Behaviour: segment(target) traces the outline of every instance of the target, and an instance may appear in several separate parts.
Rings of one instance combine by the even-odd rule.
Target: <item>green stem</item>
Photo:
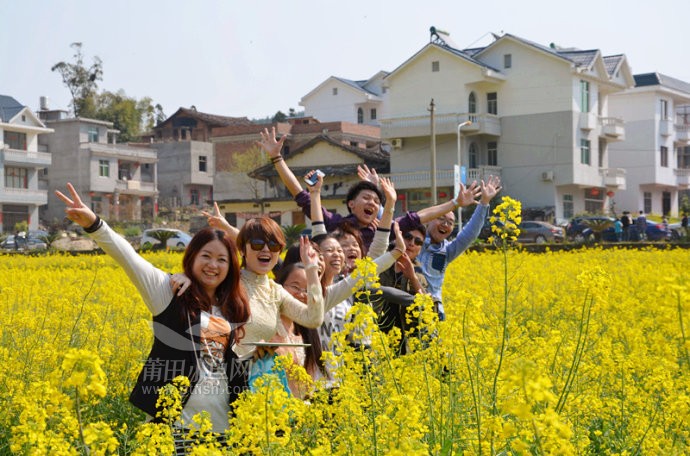
[[[502,366],[502,364],[506,347],[507,333],[507,316],[509,292],[508,285],[508,269],[507,248],[504,247],[503,251],[504,259],[504,297],[502,329],[502,337],[498,365],[494,376],[492,388],[492,414],[496,415],[497,411],[497,382]]]
[[[467,349],[466,328],[466,310],[463,314],[462,324],[463,332],[463,349],[465,360],[467,367],[470,385],[472,392],[473,406],[475,414],[477,430],[478,448],[478,455],[482,455],[481,420],[481,416],[479,408],[478,391],[475,391],[475,385]]]
[[[372,435],[374,451],[374,456],[378,455],[377,440],[376,412],[374,406],[373,386],[372,384],[371,373],[367,363],[366,357],[363,349],[360,349],[360,353],[362,354],[363,364],[365,371],[366,371],[368,384],[371,403],[371,408],[370,419],[372,423]]]
[[[83,425],[81,413],[81,408],[80,397],[79,392],[77,387],[75,387],[75,401],[76,415],[78,423],[80,440],[86,454],[90,454],[89,448],[86,444],[84,439],[83,430]]]
[[[687,366],[690,366],[690,355],[687,348],[686,341],[686,336],[684,328],[683,315],[681,296],[680,293],[677,293],[677,303],[678,315],[682,338],[681,342],[681,346],[684,349]]]

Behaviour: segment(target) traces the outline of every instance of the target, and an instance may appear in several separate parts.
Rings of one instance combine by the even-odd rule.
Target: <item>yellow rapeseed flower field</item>
[[[255,393],[242,396],[226,437],[231,449],[223,448],[210,436],[205,416],[192,426],[200,442],[195,454],[220,454],[249,451],[253,454],[648,454],[681,455],[690,453],[690,251],[683,249],[592,249],[534,254],[513,250],[464,254],[448,268],[444,290],[447,321],[437,322],[429,301],[421,297],[409,317],[423,322],[413,336],[411,354],[400,357],[391,356],[400,334],[381,334],[370,321],[375,315],[361,309],[353,325],[369,346],[364,350],[348,347],[343,336],[341,350],[328,364],[338,366],[335,389],[316,389],[308,404],[279,393],[276,382],[267,377]],[[124,273],[106,256],[48,256],[2,256],[0,263],[0,314],[3,320],[0,359],[0,454],[169,454],[172,450],[170,429],[162,425],[144,424],[144,416],[126,401],[151,344],[150,314]],[[151,253],[145,257],[165,271],[180,271],[182,255],[178,253]]]

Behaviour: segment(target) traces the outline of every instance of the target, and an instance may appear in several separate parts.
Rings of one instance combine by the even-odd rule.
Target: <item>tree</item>
[[[276,123],[277,122],[283,122],[287,119],[287,115],[281,111],[279,111],[273,116],[272,121],[272,122]]]
[[[138,100],[132,97],[128,97],[122,89],[115,93],[107,91],[102,92],[97,98],[97,108],[95,116],[96,119],[109,121],[113,123],[114,128],[120,131],[119,140],[122,142],[134,141],[141,134],[143,130],[147,130],[153,127],[155,108],[152,104],[152,101],[148,96]]]
[[[236,153],[233,157],[233,164],[232,171],[241,173],[246,175],[257,168],[268,163],[268,158],[265,152],[258,146],[254,145],[240,153]],[[260,187],[262,182],[247,176],[246,184],[252,194],[252,198],[259,199],[261,196]]]
[[[74,59],[75,63],[68,63],[63,61],[59,62],[52,67],[51,71],[60,73],[63,82],[69,90],[72,98],[71,104],[75,117],[93,117],[96,111],[95,106],[95,98],[98,88],[97,81],[102,80],[102,62],[100,58],[96,56],[93,59],[93,64],[87,68],[84,64],[84,58],[82,52],[82,43],[76,42],[69,45],[75,50]]]

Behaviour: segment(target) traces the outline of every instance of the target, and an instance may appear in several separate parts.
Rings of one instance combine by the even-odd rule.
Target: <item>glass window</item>
[[[574,214],[574,210],[573,195],[569,194],[564,194],[563,197],[563,217],[567,219],[568,219],[572,218]]]
[[[440,62],[438,61],[432,61],[432,72],[439,72],[440,70]]]
[[[336,96],[337,94],[338,96],[338,88],[336,87],[335,86],[332,90],[332,95]]]
[[[377,118],[377,110],[374,108],[373,108],[370,110],[370,114],[371,120],[376,120]]]
[[[678,161],[677,167],[681,169],[686,169],[690,168],[690,146],[683,147],[679,147],[677,150],[677,163]]]
[[[498,166],[497,159],[497,142],[488,142],[487,145],[487,165],[492,166]]]
[[[468,112],[471,113],[476,113],[477,111],[476,100],[476,96],[474,92],[469,93],[468,102]]]
[[[21,150],[27,150],[27,145],[26,134],[17,132],[9,131],[4,131],[4,143],[9,145],[10,149]]]
[[[87,131],[88,141],[94,143],[98,142],[99,136],[99,132],[97,127],[88,127]]]
[[[475,144],[474,142],[470,144],[469,151],[469,168],[478,168],[478,152],[476,142]]]
[[[505,54],[504,57],[504,68],[511,68],[512,66],[512,55],[510,54]]]
[[[661,120],[668,120],[668,101],[664,99],[660,99],[660,114]]]
[[[357,123],[359,124],[363,124],[364,122],[364,116],[362,108],[358,108],[357,115]]]
[[[496,91],[491,93],[487,93],[487,111],[490,115],[491,114],[497,115],[497,95]]]
[[[199,156],[198,167],[199,172],[207,172],[207,156]]]
[[[591,164],[591,152],[590,141],[586,139],[581,139],[581,163],[583,164],[587,164],[587,165]]]
[[[581,112],[590,112],[590,83],[587,81],[581,80],[580,83]]]
[[[644,192],[643,195],[644,209],[643,207],[644,212],[648,214],[652,212],[652,193],[650,192]]]
[[[27,168],[5,167],[5,188],[20,188],[27,189],[28,187]]]
[[[109,161],[107,160],[99,160],[99,176],[102,177],[109,177]]]
[[[668,167],[668,147],[664,146],[660,146],[660,166],[663,167]]]

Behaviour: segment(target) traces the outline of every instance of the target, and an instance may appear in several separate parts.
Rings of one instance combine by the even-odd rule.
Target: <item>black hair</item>
[[[381,206],[383,206],[385,202],[385,198],[383,194],[379,188],[374,184],[368,181],[360,181],[349,189],[346,198],[346,204],[355,199],[362,191],[367,190],[375,192],[380,202]],[[352,212],[348,205],[348,210],[350,213]]]

